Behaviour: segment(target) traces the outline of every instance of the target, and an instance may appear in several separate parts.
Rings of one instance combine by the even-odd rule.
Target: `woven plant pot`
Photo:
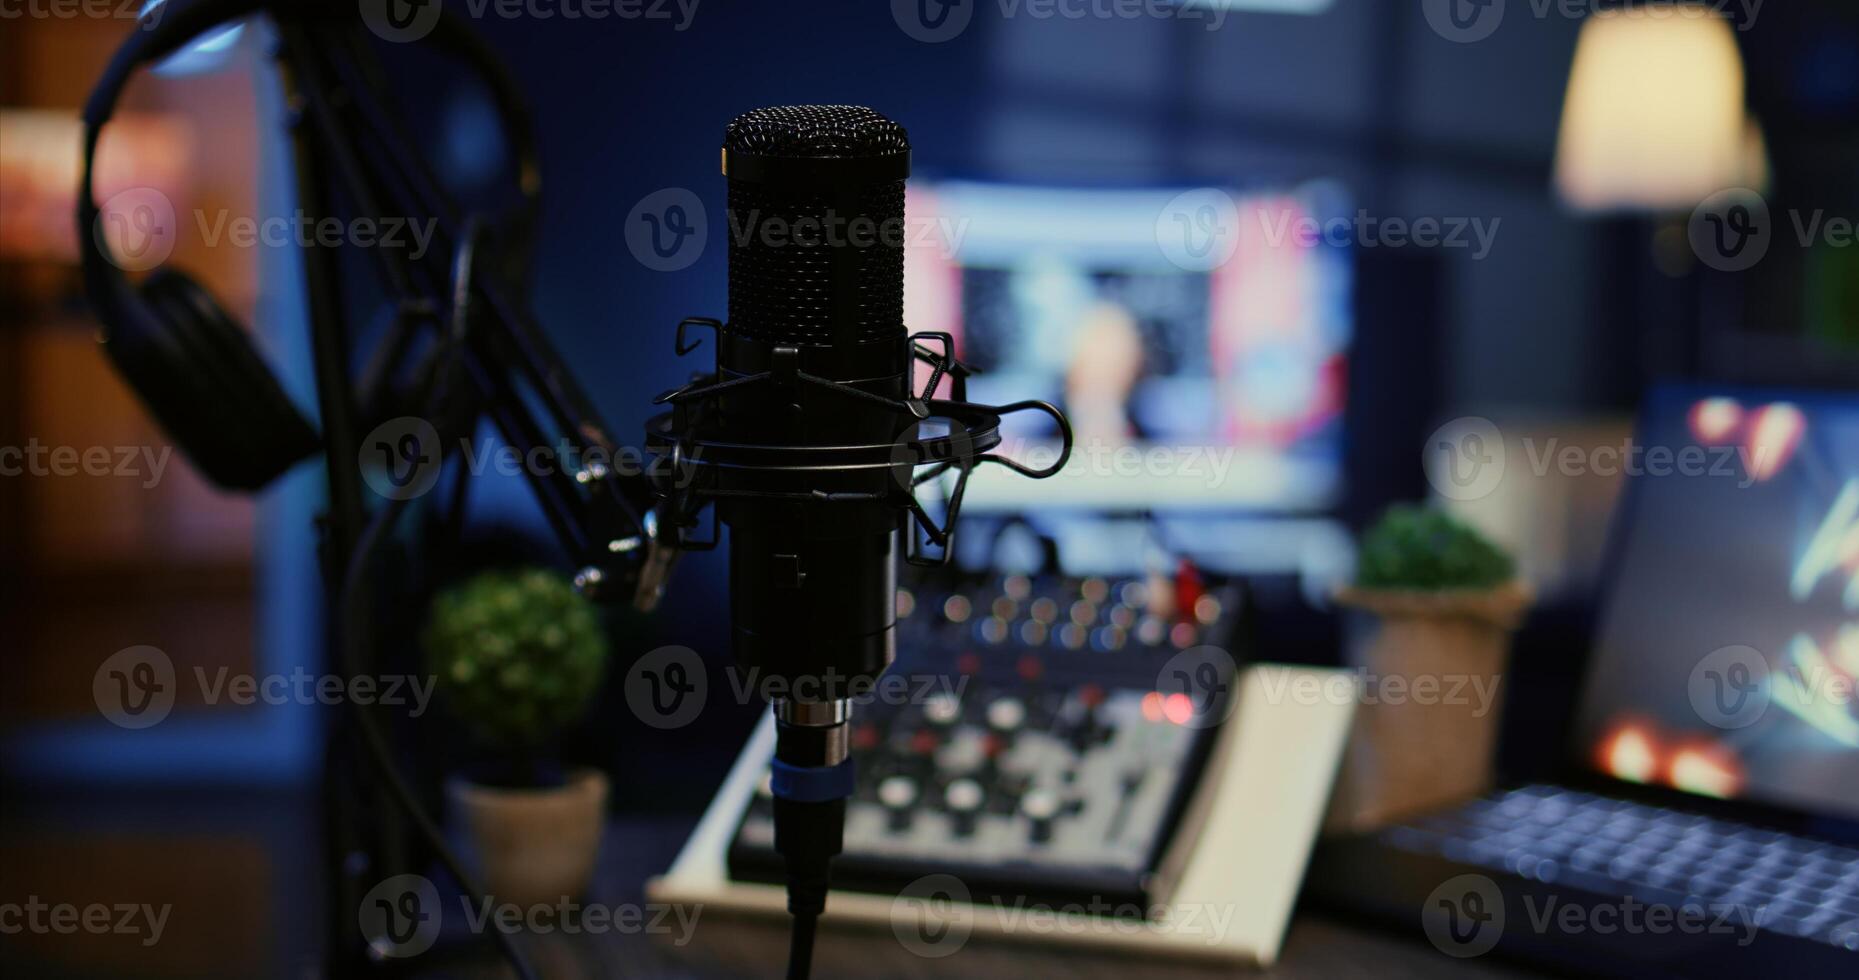
[[[1431,592],[1348,588],[1337,593],[1339,603],[1364,614],[1350,641],[1352,665],[1364,672],[1365,683],[1326,824],[1331,833],[1362,832],[1476,797],[1492,787],[1492,767],[1512,632],[1532,601],[1526,588],[1515,583],[1493,589]]]

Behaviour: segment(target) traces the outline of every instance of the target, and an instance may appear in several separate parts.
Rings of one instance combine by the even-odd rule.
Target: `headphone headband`
[[[111,118],[130,77],[140,66],[156,61],[222,24],[277,6],[277,0],[165,0],[139,16],[136,26],[112,58],[87,100],[83,112],[83,153],[77,215],[79,245],[85,283],[95,296],[99,288],[113,292],[121,287],[124,278],[110,260],[95,228],[100,212],[94,184],[95,156],[102,126]]]

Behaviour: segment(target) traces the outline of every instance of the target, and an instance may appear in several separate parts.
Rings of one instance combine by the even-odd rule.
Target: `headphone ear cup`
[[[320,437],[289,399],[253,345],[249,334],[196,282],[177,270],[166,268],[154,272],[120,311],[104,346],[121,373],[179,448],[208,479],[225,490],[257,491],[320,447]]]

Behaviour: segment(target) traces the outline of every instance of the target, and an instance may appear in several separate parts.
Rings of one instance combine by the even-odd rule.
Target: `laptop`
[[[1642,415],[1622,503],[1612,531],[1593,650],[1562,775],[1554,782],[1510,786],[1473,802],[1321,846],[1306,884],[1306,897],[1330,909],[1360,912],[1419,931],[1449,956],[1511,955],[1593,974],[1641,977],[1859,976],[1859,519],[1859,395],[1670,387],[1655,392]]]

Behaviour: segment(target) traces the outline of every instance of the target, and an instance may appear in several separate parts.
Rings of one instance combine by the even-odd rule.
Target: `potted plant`
[[[488,751],[485,764],[447,784],[450,813],[471,841],[486,890],[499,901],[518,905],[551,904],[582,894],[590,881],[603,826],[609,780],[596,769],[565,770],[557,753],[560,732],[582,714],[598,687],[609,648],[597,611],[563,576],[541,569],[485,572],[435,598],[423,640],[429,667],[449,710]]]
[[[1508,660],[1511,634],[1531,602],[1528,590],[1517,580],[1514,559],[1469,526],[1436,509],[1400,505],[1390,510],[1360,541],[1356,584],[1338,591],[1338,602],[1363,614],[1351,630],[1350,655],[1361,681],[1361,700],[1331,808],[1330,829],[1360,831],[1480,795],[1490,787],[1501,696],[1499,688]]]

